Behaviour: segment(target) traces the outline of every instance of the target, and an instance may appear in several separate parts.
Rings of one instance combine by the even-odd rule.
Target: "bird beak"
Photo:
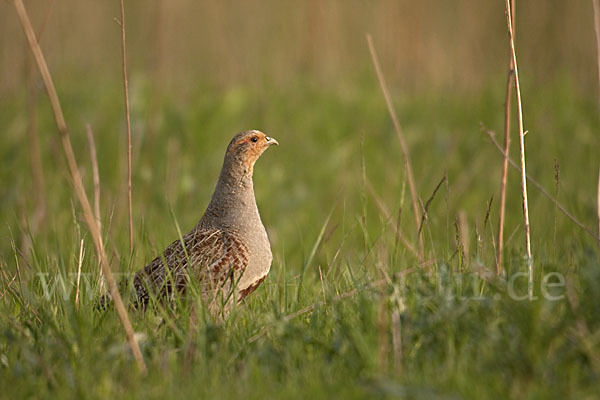
[[[266,138],[266,142],[267,146],[275,145],[279,145],[278,141],[275,139],[267,136]]]

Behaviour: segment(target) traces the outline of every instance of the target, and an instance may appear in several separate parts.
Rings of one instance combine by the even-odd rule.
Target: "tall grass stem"
[[[517,104],[519,133],[520,164],[521,176],[522,202],[525,239],[525,245],[529,275],[529,292],[530,298],[532,297],[533,281],[533,264],[531,248],[530,229],[527,186],[525,151],[525,141],[524,143],[525,134],[523,126],[523,114],[518,69],[515,47],[513,26],[510,0],[505,0],[507,22],[511,55],[514,68],[515,87]]]
[[[101,234],[85,191],[72,147],[67,127],[57,93],[43,54],[36,37],[30,20],[22,0],[14,0],[15,8],[42,77],[51,105],[60,136],[61,142],[66,159],[76,195],[83,209],[84,217],[90,231],[96,251],[103,269],[118,315],[126,333],[128,342],[141,372],[145,374],[146,366],[126,310],[123,303],[115,280],[106,256]]]
[[[506,195],[509,151],[510,147],[511,106],[512,91],[514,76],[514,65],[509,46],[509,62],[506,86],[506,94],[504,108],[504,155],[500,189],[499,219],[498,230],[498,244],[496,258],[496,266],[497,274],[500,275],[502,271],[503,254],[504,244],[504,225],[505,217]],[[510,10],[514,29],[515,11],[515,0],[511,0]]]
[[[395,111],[391,99],[383,74],[375,48],[370,34],[367,34],[366,36],[373,64],[386,104],[394,126],[395,130],[404,158],[413,208],[414,217],[417,231],[419,230],[420,221],[419,212],[419,205],[414,176],[410,159],[410,154]],[[419,231],[418,240],[419,248],[421,257],[421,261],[424,261],[424,252],[422,235]]]
[[[576,218],[559,202],[536,180],[527,174],[526,176],[528,181],[534,185],[545,197],[555,204],[558,209],[568,218],[580,228],[584,231],[596,241],[600,242],[600,238],[592,229],[585,225],[580,221]],[[495,138],[494,136],[494,132],[488,130],[487,132],[492,142],[502,155],[504,156],[503,149]],[[513,159],[509,157],[509,161],[510,165],[520,172],[521,170],[519,166]]]
[[[119,24],[121,29],[122,59],[124,90],[124,97],[126,114],[127,136],[127,182],[128,214],[129,236],[129,242],[130,256],[133,254],[133,227],[132,204],[132,148],[131,131],[130,108],[128,84],[126,54],[126,35],[125,22],[124,1],[120,0],[121,19],[120,19]]]

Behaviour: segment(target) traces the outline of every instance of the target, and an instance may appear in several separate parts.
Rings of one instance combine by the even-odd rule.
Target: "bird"
[[[277,140],[258,130],[248,130],[235,135],[228,145],[218,180],[210,201],[201,219],[189,232],[173,242],[147,265],[136,273],[133,279],[133,303],[136,308],[146,308],[152,297],[159,299],[172,299],[175,295],[184,293],[192,283],[201,295],[205,304],[214,316],[222,312],[228,313],[233,304],[238,304],[254,291],[265,279],[270,269],[273,258],[269,239],[256,204],[253,181],[254,164],[268,147],[279,144]]]

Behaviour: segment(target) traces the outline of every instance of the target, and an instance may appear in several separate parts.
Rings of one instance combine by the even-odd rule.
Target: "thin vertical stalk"
[[[80,285],[81,271],[84,255],[83,249],[84,241],[82,238],[80,241],[80,248],[78,262],[78,268],[76,284],[75,306],[76,310],[79,310],[79,303]]]
[[[523,127],[523,116],[520,86],[514,39],[514,34],[511,10],[510,0],[505,0],[507,22],[510,46],[512,60],[514,68],[516,97],[517,103],[519,134],[520,161],[521,177],[522,201],[525,237],[525,243],[529,276],[529,292],[530,298],[532,298],[533,282],[533,265],[531,249],[530,230],[528,207],[527,180],[526,173],[525,150],[525,145],[524,141],[525,133]]]
[[[420,208],[416,188],[408,147],[405,140],[389,94],[376,52],[372,40],[371,35],[367,34],[367,40],[372,60],[375,70],[384,98],[395,129],[396,134],[404,157],[405,164],[413,208],[414,217],[418,234],[418,240],[421,258],[421,261],[424,261],[424,252],[422,234],[419,230],[420,222],[419,210]]]
[[[14,0],[15,8],[42,77],[51,105],[65,155],[75,193],[82,207],[85,220],[93,240],[96,252],[104,272],[118,315],[126,333],[128,342],[140,370],[145,374],[146,366],[130,321],[125,308],[103,247],[102,237],[84,188],[71,143],[67,127],[57,93],[46,62],[22,0]]]
[[[86,132],[90,151],[90,155],[92,167],[93,180],[94,194],[94,213],[99,230],[102,232],[102,227],[100,209],[100,185],[98,163],[93,131],[90,124],[86,124]],[[102,292],[104,289],[104,282],[101,278],[99,288]],[[101,265],[99,265],[99,272],[100,278],[103,274]]]
[[[553,203],[558,209],[564,215],[592,238],[600,243],[600,237],[596,235],[594,229],[587,226],[580,221],[559,202],[536,180],[532,176],[526,175],[527,180],[535,187],[539,190],[541,194]],[[491,141],[498,150],[503,155],[503,150],[501,146],[495,138],[493,131],[486,131]],[[509,157],[509,162],[511,166],[520,172],[521,170],[518,164],[513,159]]]
[[[500,190],[499,218],[498,231],[498,245],[496,259],[496,266],[497,274],[500,275],[502,270],[504,243],[504,228],[505,214],[506,198],[507,176],[509,164],[510,135],[511,115],[511,107],[512,89],[514,77],[514,66],[512,57],[509,50],[509,65],[506,86],[506,93],[504,113],[504,156]],[[511,0],[511,17],[514,24],[515,10],[515,0]]]
[[[121,14],[121,19],[119,23],[121,30],[123,76],[124,86],[124,98],[126,111],[127,133],[127,161],[128,169],[127,178],[128,200],[128,212],[129,234],[129,240],[130,256],[133,252],[133,228],[132,205],[132,148],[131,133],[130,108],[127,73],[126,50],[126,33],[125,26],[124,1],[120,0]]]

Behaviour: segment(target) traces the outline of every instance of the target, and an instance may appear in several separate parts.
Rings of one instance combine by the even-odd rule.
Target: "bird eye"
[[[251,139],[252,142],[256,143],[258,141],[258,137],[257,136],[253,136]]]

